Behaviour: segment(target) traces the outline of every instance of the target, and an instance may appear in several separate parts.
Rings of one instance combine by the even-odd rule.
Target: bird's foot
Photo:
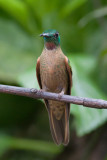
[[[41,90],[40,88],[39,93],[42,94],[44,90],[42,88]]]
[[[58,98],[60,98],[64,95],[64,91],[63,90],[58,94]]]

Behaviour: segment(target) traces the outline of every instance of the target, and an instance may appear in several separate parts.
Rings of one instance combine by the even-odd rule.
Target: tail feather
[[[67,145],[69,141],[69,118],[68,107],[69,106],[65,107],[65,111],[64,111],[63,115],[60,120],[57,120],[51,109],[48,109],[49,116],[50,126],[51,132],[54,140],[57,145],[60,145],[62,143],[65,145]]]

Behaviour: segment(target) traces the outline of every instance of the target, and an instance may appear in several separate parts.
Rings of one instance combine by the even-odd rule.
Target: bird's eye
[[[60,33],[56,33],[55,36],[55,38],[57,38],[59,34]]]

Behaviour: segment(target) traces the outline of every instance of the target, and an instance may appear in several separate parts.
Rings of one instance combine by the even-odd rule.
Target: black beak
[[[40,34],[40,37],[44,36],[42,35],[44,34]]]
[[[45,37],[49,37],[49,34],[47,33],[43,33],[39,35],[42,37],[42,36]]]

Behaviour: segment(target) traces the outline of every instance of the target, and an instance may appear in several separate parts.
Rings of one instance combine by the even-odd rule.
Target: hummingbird
[[[60,37],[59,32],[53,29],[51,29],[43,32],[43,33],[39,35],[44,38],[44,47],[42,53],[38,59],[37,58],[36,70],[36,74],[39,85],[41,90],[43,91],[57,93],[61,96],[64,94],[70,95],[71,94],[72,80],[72,71],[69,62],[68,58],[65,56],[61,49],[60,44]],[[54,141],[57,145],[64,144],[62,145],[67,145],[69,141],[69,125],[70,107],[70,103],[63,102],[52,100],[44,99],[46,100],[44,100],[47,111],[48,111],[50,126],[51,133]]]

